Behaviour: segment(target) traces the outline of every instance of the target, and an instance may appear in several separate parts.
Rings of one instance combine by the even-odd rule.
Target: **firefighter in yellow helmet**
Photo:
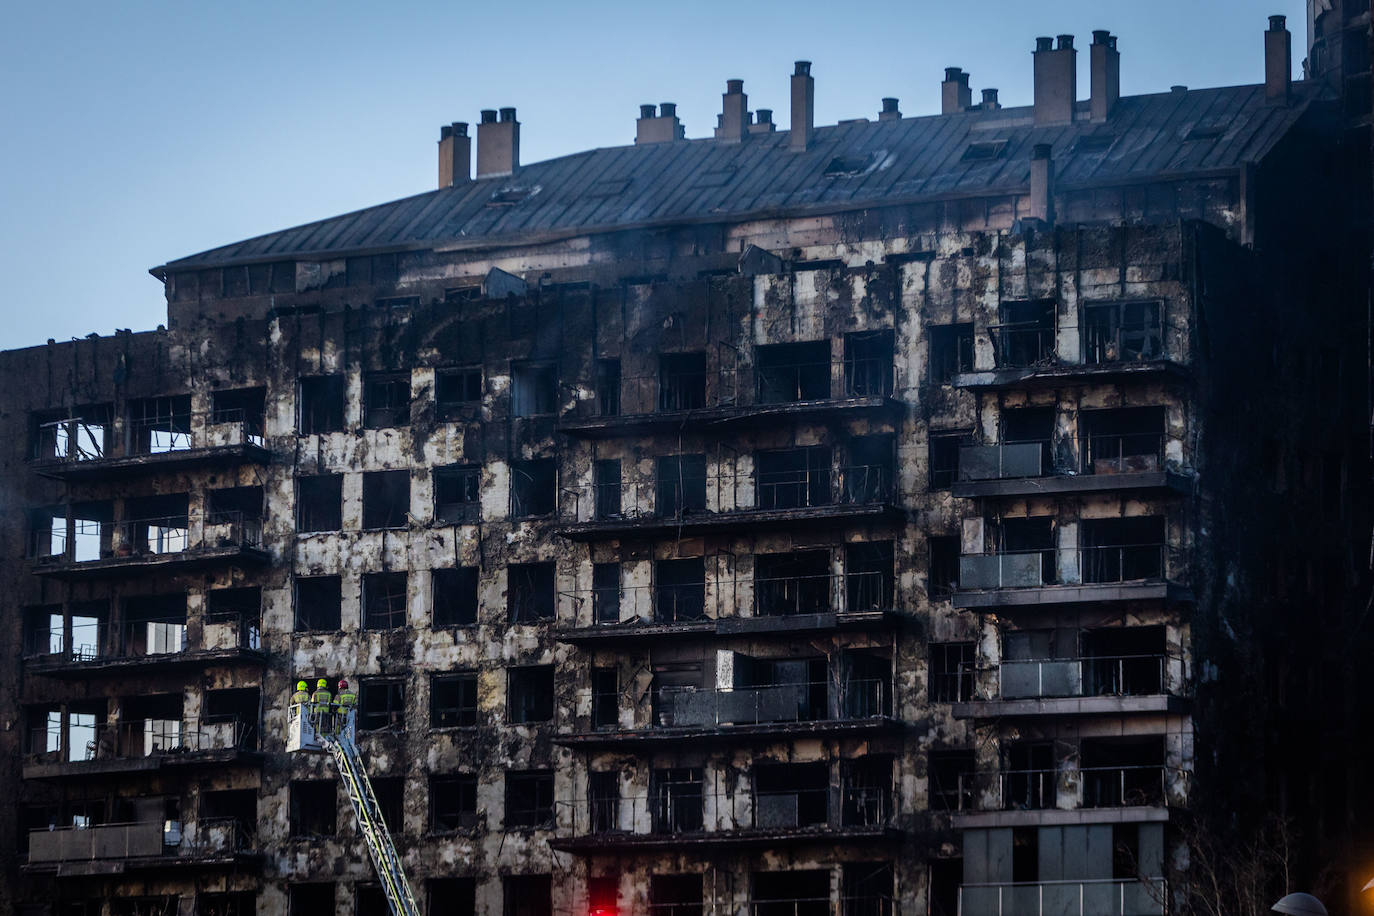
[[[295,691],[291,696],[291,705],[296,706],[302,706],[309,702],[310,698],[307,681],[301,680],[297,682]]]
[[[319,730],[328,733],[333,731],[332,714],[331,705],[333,698],[328,686],[328,682],[324,677],[317,680],[316,688],[311,697],[311,708]]]

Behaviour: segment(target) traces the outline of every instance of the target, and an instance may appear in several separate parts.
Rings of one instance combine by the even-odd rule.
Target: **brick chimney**
[[[1057,49],[1049,37],[1038,37],[1033,59],[1033,120],[1035,125],[1061,124],[1073,121],[1076,96],[1076,54],[1072,35],[1059,35]]]
[[[1091,120],[1097,122],[1106,121],[1120,97],[1120,56],[1116,46],[1117,38],[1105,30],[1094,30],[1090,53],[1090,98]]]
[[[1286,17],[1282,15],[1270,15],[1269,26],[1264,38],[1265,62],[1265,100],[1272,105],[1288,105],[1290,95],[1291,63],[1291,35],[1286,27]]]
[[[468,124],[464,122],[455,122],[449,125],[442,126],[439,143],[438,184],[440,189],[471,181],[471,140],[468,135]]]
[[[1028,217],[1048,223],[1054,222],[1053,193],[1054,170],[1050,144],[1036,144],[1033,148],[1030,169],[1030,196]]]
[[[773,120],[773,113],[772,109],[760,108],[754,113],[754,117],[748,128],[748,133],[769,133],[776,131],[776,126]]]
[[[945,71],[945,78],[941,85],[942,114],[950,114],[965,111],[971,106],[971,90],[969,86],[969,75],[957,67],[947,67]]]
[[[743,79],[729,79],[727,83],[727,91],[722,95],[723,104],[719,127],[715,131],[715,137],[728,142],[741,142],[748,131],[749,119],[747,104],[747,95],[743,92]]]
[[[887,97],[881,100],[882,107],[878,117],[879,121],[901,120],[902,114],[898,108],[899,101],[897,98]]]
[[[982,100],[981,105],[984,110],[999,110],[1001,107],[998,98],[998,88],[986,88],[981,91]]]
[[[814,80],[810,73],[811,61],[796,61],[794,73],[791,78],[791,115],[789,137],[789,149],[796,151],[804,151],[809,147],[814,130]]]
[[[640,116],[636,123],[636,133],[635,144],[646,144],[670,142],[683,138],[684,131],[676,115],[676,103],[663,102],[656,108],[652,104],[640,106]]]
[[[477,179],[515,174],[519,167],[519,123],[516,119],[516,108],[501,108],[499,114],[494,110],[483,110],[478,128],[477,143]]]

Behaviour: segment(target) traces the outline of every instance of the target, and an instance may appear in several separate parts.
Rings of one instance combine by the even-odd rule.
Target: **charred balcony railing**
[[[119,436],[110,423],[88,424],[77,418],[46,424],[35,441],[32,457],[35,470],[44,475],[61,479],[90,479],[126,477],[154,470],[168,470],[215,464],[264,463],[270,459],[261,419],[237,409],[225,409],[206,415],[190,415],[125,421]],[[110,443],[122,443],[122,448],[112,447]]]
[[[998,667],[999,679],[998,699],[1079,697],[1084,696],[1148,696],[1163,694],[1170,679],[1169,664],[1181,667],[1181,660],[1166,654],[1135,654],[1059,659],[1002,660]]]
[[[33,532],[32,547],[36,573],[60,576],[100,575],[150,567],[195,565],[224,560],[264,561],[262,519],[257,516],[235,511],[215,512],[196,525],[187,514],[86,523],[97,527],[87,538],[79,527],[77,541],[70,543],[65,533],[54,529]],[[98,555],[92,555],[94,545],[100,543]]]
[[[895,916],[899,911],[895,898],[878,895],[862,895],[858,896],[846,896],[836,899],[825,897],[802,897],[772,900],[748,900],[748,916]]]
[[[71,651],[65,651],[66,640],[62,628],[31,631],[26,638],[25,653],[27,671],[57,675],[68,674],[85,676],[96,669],[108,669],[114,674],[134,666],[177,666],[191,663],[228,664],[240,659],[262,662],[261,626],[257,615],[243,614],[208,618],[202,627],[200,640],[188,640],[188,629],[184,618],[126,621],[114,629],[103,622],[74,629]]]
[[[819,681],[763,686],[723,688],[659,687],[653,692],[653,727],[660,728],[743,726],[780,723],[864,719],[891,715],[891,705],[887,681],[874,678],[839,681]]]
[[[150,868],[181,864],[188,860],[202,860],[237,856],[254,851],[253,835],[238,818],[202,818],[187,832],[180,821],[120,823],[30,830],[28,864],[29,868],[66,863],[130,860],[148,860]]]
[[[959,886],[958,916],[1163,916],[1167,911],[1168,887],[1163,877],[1143,877],[1131,879],[1105,879],[1077,881],[970,883]]]
[[[997,368],[1026,368],[1050,365],[1057,359],[1056,332],[1054,327],[1038,324],[1006,324],[987,327],[987,331],[992,342],[995,364]]]
[[[202,719],[146,719],[135,721],[96,724],[93,728],[72,729],[67,740],[67,753],[63,754],[63,737],[59,729],[43,725],[29,733],[29,753],[25,768],[26,776],[59,776],[111,772],[111,762],[146,760],[149,764],[211,762],[258,750],[259,732],[257,725],[231,717],[209,717]],[[30,766],[41,768],[39,772],[30,773]],[[56,766],[52,773],[42,768]]]
[[[953,486],[954,496],[1011,496],[1134,489],[1188,491],[1189,479],[1185,473],[1165,463],[1170,441],[1163,433],[1129,433],[1114,435],[1094,435],[1071,439],[1011,441],[992,445],[960,447],[957,480]],[[1175,439],[1176,455],[1182,451]]]
[[[972,607],[1006,603],[1015,604],[1160,598],[1187,599],[1186,551],[1173,545],[1154,543],[1011,551],[989,554],[960,556],[960,580],[954,596],[955,607]]]
[[[1161,764],[1141,764],[1098,767],[1067,766],[1054,769],[1003,770],[959,774],[958,796],[959,810],[993,811],[1135,807],[1163,807],[1185,796],[1189,775],[1186,770]]]

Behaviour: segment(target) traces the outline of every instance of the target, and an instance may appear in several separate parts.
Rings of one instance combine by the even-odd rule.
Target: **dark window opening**
[[[796,828],[823,825],[828,822],[830,786],[829,765],[823,762],[800,764],[755,764],[753,771],[755,826],[762,828]]]
[[[1157,471],[1163,468],[1165,439],[1165,409],[1161,406],[1084,411],[1080,415],[1080,423],[1085,432],[1080,443],[1082,473],[1107,474]]]
[[[38,656],[64,653],[67,642],[65,636],[65,618],[60,605],[25,607],[22,612],[23,652],[24,656]],[[90,658],[98,657],[101,643],[99,629],[101,621],[97,621],[97,630],[92,634],[95,638],[88,641]],[[75,658],[85,657],[73,652]],[[72,643],[75,648],[75,638]]]
[[[703,769],[695,767],[652,769],[650,783],[652,833],[664,834],[689,833],[701,831],[704,825],[703,809],[704,791]]]
[[[232,821],[236,829],[242,831],[249,837],[253,836],[256,830],[257,808],[257,791],[253,789],[242,789],[238,790],[203,790],[200,795],[200,817],[203,821]]]
[[[789,509],[828,505],[832,502],[831,484],[832,468],[831,449],[825,445],[782,450],[757,452],[756,457],[757,498],[759,509]]]
[[[149,398],[130,401],[128,407],[129,426],[126,430],[129,454],[154,454],[190,448],[192,444],[191,435],[191,400],[189,395]]]
[[[472,409],[481,404],[483,394],[482,371],[480,367],[437,369],[435,377],[435,397],[437,413],[441,419],[448,419]]]
[[[621,568],[618,562],[594,563],[592,580],[593,620],[599,624],[613,624],[620,621],[621,578]]]
[[[654,570],[655,585],[654,596],[654,617],[657,622],[679,622],[705,619],[705,562],[702,557],[655,561]]]
[[[203,724],[212,725],[219,723],[234,725],[233,738],[238,747],[247,750],[257,750],[258,725],[261,703],[261,692],[259,687],[208,689],[204,695],[205,699],[201,719]]]
[[[431,830],[436,832],[474,829],[477,825],[478,819],[477,792],[477,779],[475,775],[459,774],[431,777],[429,784],[431,808]]]
[[[431,569],[432,603],[432,624],[435,628],[474,625],[477,621],[478,599],[478,569],[474,567]]]
[[[756,372],[756,398],[759,403],[783,403],[827,399],[831,393],[830,340],[758,346],[755,350]]]
[[[1080,639],[1083,661],[1083,690],[1085,695],[1146,696],[1162,694],[1165,682],[1166,638],[1164,628],[1160,626],[1104,628],[1085,631]]]
[[[390,916],[389,907],[382,889],[379,884],[369,882],[365,883],[360,882],[354,885],[354,916]]]
[[[301,435],[323,434],[340,431],[344,426],[345,385],[343,376],[335,375],[301,379],[299,386],[300,401],[298,415],[298,428]]]
[[[363,384],[364,406],[364,426],[373,429],[398,427],[410,424],[410,411],[411,380],[409,373],[389,373],[366,376]]]
[[[384,827],[394,835],[402,832],[404,825],[403,811],[404,777],[375,776],[370,779],[382,817]]]
[[[1142,876],[1142,864],[1140,854],[1139,832],[1140,828],[1138,823],[1119,823],[1112,825],[1113,867],[1112,879],[1122,881],[1132,881]]]
[[[252,891],[240,891],[236,892],[210,893],[196,893],[196,913],[200,916],[257,916],[257,894]],[[77,914],[69,914],[64,911],[63,916],[77,916]],[[90,915],[98,916],[98,910]]]
[[[759,872],[752,873],[751,916],[831,916],[830,870]]]
[[[591,833],[600,834],[619,830],[619,773],[615,771],[594,771],[588,773],[589,828]]]
[[[989,328],[997,368],[1028,368],[1051,363],[1056,355],[1055,326],[1055,304],[1052,299],[1003,302],[999,311],[1000,325]]]
[[[555,615],[555,591],[554,586],[555,568],[553,563],[530,563],[526,564],[511,564],[507,567],[508,585],[508,618],[511,623],[527,623],[553,619]]]
[[[297,529],[301,532],[339,531],[342,526],[342,475],[316,475],[297,477],[298,494]]]
[[[831,595],[830,552],[824,549],[783,554],[759,554],[754,557],[755,616],[781,616],[805,614],[820,614],[831,610]]]
[[[507,771],[505,778],[505,826],[510,829],[551,827],[554,819],[554,780],[552,770],[532,770],[528,771]]]
[[[289,892],[289,916],[335,916],[335,885],[330,883],[291,884]]]
[[[1145,737],[1084,739],[1081,745],[1081,770],[1084,807],[1161,806],[1165,801],[1166,759],[1164,741],[1159,735]]]
[[[649,902],[651,912],[656,916],[703,916],[703,877],[699,874],[685,874],[681,875],[650,875]]]
[[[1084,307],[1083,362],[1090,364],[1162,359],[1164,355],[1162,317],[1162,303],[1158,301],[1088,304]]]
[[[370,529],[403,528],[407,526],[410,504],[410,475],[407,470],[365,472],[363,476],[363,528]]]
[[[375,306],[382,309],[401,308],[412,308],[421,305],[421,297],[413,295],[406,296],[379,297],[375,301]]]
[[[929,643],[929,657],[930,701],[945,703],[963,702],[972,699],[973,690],[975,659],[975,644],[971,642]]]
[[[508,668],[508,705],[509,721],[513,724],[545,722],[552,720],[554,712],[554,670],[552,665],[533,666]]]
[[[587,878],[587,886],[588,904],[590,912],[594,914],[616,913],[618,905],[619,877],[616,873],[608,876],[592,877]]]
[[[294,628],[295,632],[318,631],[335,631],[341,629],[341,582],[338,576],[297,578],[295,585],[295,617]]]
[[[619,686],[617,669],[613,667],[596,667],[591,670],[592,707],[591,714],[592,727],[597,729],[612,728],[618,726],[619,702]]]
[[[706,511],[707,480],[705,455],[679,455],[661,457],[656,460],[656,499],[657,515],[664,517],[674,517],[693,512]]]
[[[986,161],[998,158],[1007,144],[1007,140],[994,140],[990,141],[971,141],[961,156],[961,161]]]
[[[207,524],[213,526],[234,526],[252,528],[257,535],[251,539],[257,541],[260,537],[260,526],[264,511],[264,492],[260,485],[209,490],[208,495],[208,503]]]
[[[426,881],[427,899],[427,915],[432,916],[476,916],[476,879],[471,877],[449,877],[447,878],[431,878]]]
[[[874,397],[891,395],[893,388],[894,335],[890,329],[846,334],[844,340],[844,373],[845,393],[847,397]]]
[[[407,623],[407,605],[408,575],[403,572],[366,573],[362,579],[363,628],[369,630],[380,630],[404,627]]]
[[[1037,445],[1040,451],[1039,466],[1024,469],[1036,473],[1025,476],[1035,476],[1053,473],[1056,469],[1054,450],[1054,435],[1057,410],[1053,407],[1023,407],[1002,411],[999,420],[1001,445]]]
[[[889,863],[868,862],[844,863],[842,867],[841,896],[842,900],[841,916],[893,916],[896,910],[894,874],[893,866]]]
[[[442,675],[435,675],[431,677],[430,723],[433,728],[462,727],[474,727],[478,724],[477,675],[473,673],[457,673]]]
[[[525,875],[523,876],[508,876],[503,879],[504,896],[503,916],[553,916],[551,875]]]
[[[890,659],[868,651],[852,651],[844,653],[841,667],[840,702],[842,717],[853,719],[892,715],[891,679],[892,667]],[[825,675],[822,659],[811,679],[818,683]]]
[[[292,837],[332,837],[336,832],[337,792],[335,779],[293,781],[290,785],[290,832]]]
[[[595,385],[598,415],[606,417],[617,416],[621,413],[621,365],[619,359],[599,359],[596,364],[596,376]]]
[[[1081,523],[1082,553],[1080,569],[1084,583],[1106,583],[1161,578],[1165,572],[1165,518],[1157,516],[1086,520]]]
[[[1039,881],[1039,827],[1014,827],[1012,831],[1012,881],[1018,883],[1033,883]]]
[[[160,554],[181,552],[189,548],[189,498],[184,493],[125,500],[125,516],[118,526],[122,544],[136,554],[151,553]]]
[[[620,518],[622,509],[621,500],[622,494],[621,460],[617,459],[599,459],[594,462],[595,518],[601,520]]]
[[[187,619],[186,596],[182,594],[129,597],[125,602],[123,621],[117,633],[116,652],[125,657],[138,657],[180,652],[186,649],[186,625]]]
[[[959,536],[933,535],[928,538],[929,556],[929,570],[928,593],[931,598],[949,598],[958,584],[960,541]]]
[[[35,459],[56,459],[68,461],[83,461],[106,457],[111,454],[113,407],[109,404],[76,406],[70,409],[35,412],[31,418],[32,454]]]
[[[436,521],[449,524],[460,524],[476,522],[480,516],[480,466],[470,465],[441,467],[433,469],[433,479]]]
[[[958,478],[959,455],[960,448],[970,443],[968,432],[939,432],[931,431],[929,439],[929,486],[931,490],[949,489]]]
[[[894,545],[892,541],[858,543],[847,545],[845,552],[846,609],[850,612],[889,610],[895,608],[894,597],[895,582],[894,567]]]
[[[956,375],[974,371],[974,327],[972,323],[948,324],[929,328],[930,342],[930,380],[932,385],[946,385],[951,383]]]
[[[701,353],[660,354],[660,370],[659,377],[660,387],[659,410],[670,411],[700,409],[706,407],[706,353]]]
[[[401,680],[386,680],[368,679],[360,682],[358,693],[358,711],[356,719],[357,728],[361,730],[403,729],[405,717],[405,682]]]
[[[964,866],[962,858],[952,857],[929,859],[930,916],[959,916],[960,908],[960,887],[963,882]]]
[[[216,424],[242,423],[247,436],[257,438],[260,445],[264,430],[266,389],[259,387],[252,388],[214,391],[212,397],[211,423]]]
[[[556,462],[552,459],[536,459],[524,461],[512,461],[510,474],[511,516],[517,518],[550,515],[556,510]]]
[[[993,532],[998,553],[1005,555],[1039,554],[1040,575],[1037,583],[1022,582],[1022,584],[1052,584],[1058,581],[1054,524],[1054,517],[1046,516],[1002,519]]]
[[[961,750],[930,751],[928,769],[928,795],[930,807],[934,810],[945,811],[972,810],[974,797],[973,777],[975,764],[974,752]]]
[[[1009,810],[1040,810],[1054,807],[1056,803],[1058,775],[1053,744],[1038,742],[1018,742],[1004,747],[1005,766],[1002,783],[1003,789],[1003,808]]]
[[[557,372],[554,366],[546,364],[513,364],[512,369],[511,391],[512,395],[512,414],[516,417],[530,417],[555,413],[557,406]]]
[[[890,435],[871,435],[849,438],[847,448],[849,463],[843,470],[843,497],[848,504],[861,504],[885,502],[891,499],[895,491],[895,438]]]

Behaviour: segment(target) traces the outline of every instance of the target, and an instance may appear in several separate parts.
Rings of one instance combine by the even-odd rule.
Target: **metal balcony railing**
[[[1112,320],[1105,321],[1095,320],[1089,315],[1085,319],[1081,332],[1083,360],[1085,364],[1096,365],[1123,362],[1157,360],[1166,358],[1163,329],[1157,314],[1153,320],[1125,323]]]
[[[184,832],[181,821],[118,823],[76,827],[40,828],[29,831],[29,864],[98,860],[112,860],[167,856],[189,856],[238,852],[251,850],[253,843],[251,834],[237,818],[201,818],[191,833]]]
[[[862,719],[890,715],[887,682],[877,679],[852,679],[844,682],[814,682],[739,688],[658,687],[653,694],[654,726],[663,728],[688,726],[709,727]]]
[[[113,630],[115,638],[111,638],[111,628],[105,623],[73,627],[71,652],[65,651],[65,634],[62,628],[44,628],[28,632],[25,638],[24,651],[26,657],[57,656],[74,663],[167,656],[188,652],[238,648],[261,649],[261,629],[257,615],[215,616],[206,619],[201,646],[188,643],[185,618],[127,621]]]
[[[127,455],[142,455],[187,450],[193,446],[191,413],[152,418],[128,420],[125,428],[128,446]]]
[[[825,898],[796,898],[784,900],[750,900],[745,902],[748,916],[896,916],[900,911],[895,898],[883,895],[846,895],[837,899]],[[695,902],[649,903],[646,908],[651,916],[741,916],[741,905],[731,901],[701,901]]]
[[[1029,368],[1052,364],[1057,358],[1055,327],[1036,324],[1008,324],[987,327],[993,345],[994,359],[997,368]]]
[[[961,556],[959,586],[965,589],[1039,587],[1056,584],[1102,584],[1157,580],[1182,581],[1181,549],[1167,544],[1154,543],[1084,547],[1073,549],[1045,548],[1037,550],[1008,551],[990,554]]]
[[[1006,699],[1099,696],[1150,696],[1164,693],[1168,675],[1167,665],[1171,657],[1164,654],[1141,654],[1135,655],[1101,656],[1065,659],[1002,660],[999,666],[999,698]]]
[[[73,728],[71,742],[84,739],[84,747],[73,746],[65,758],[74,762],[136,758],[226,750],[256,750],[258,734],[257,725],[230,717],[210,717],[202,719],[147,719],[114,723],[98,723],[93,727]],[[61,752],[62,737],[60,727],[44,725],[31,730],[29,738],[29,755],[40,757]]]
[[[1164,467],[1167,436],[1163,433],[1137,432],[1131,433],[1103,435],[1086,435],[1079,438],[1079,472],[1085,474],[1114,474],[1157,471]]]
[[[964,805],[972,805],[974,810],[1041,810],[1059,808],[1104,808],[1130,806],[1164,806],[1170,797],[1170,785],[1186,787],[1188,772],[1179,768],[1156,764],[1140,764],[1102,767],[1008,770],[959,774],[958,796],[961,810],[970,810]]]
[[[959,452],[959,481],[970,481],[1031,478],[1055,475],[1101,475],[1158,471],[1164,467],[1166,436],[1161,433],[1128,433],[1108,435],[1090,435],[1077,438],[1077,455],[1068,451],[1075,440],[1040,439],[1011,441],[989,445],[963,446]]]
[[[958,901],[958,916],[1164,916],[1166,910],[1167,886],[1164,878],[1150,878],[1028,882],[974,883],[960,885]]]

